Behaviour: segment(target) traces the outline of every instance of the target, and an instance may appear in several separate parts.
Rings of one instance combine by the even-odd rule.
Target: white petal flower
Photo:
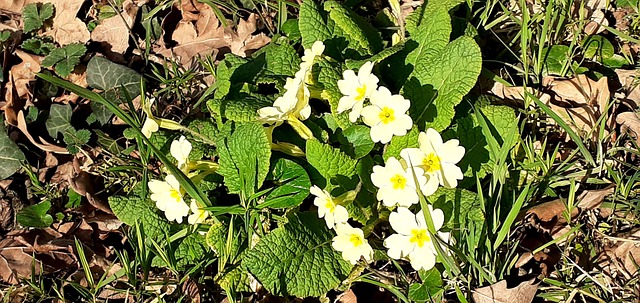
[[[408,148],[401,151],[401,156],[408,163],[416,167],[422,168],[429,177],[428,183],[426,188],[429,193],[424,194],[429,195],[435,191],[439,185],[451,188],[457,187],[457,181],[463,179],[463,174],[460,168],[456,164],[463,158],[465,150],[461,145],[460,147],[458,139],[451,139],[444,143],[439,133],[431,128],[424,132],[419,133],[419,148]]]
[[[327,225],[329,229],[332,229],[338,224],[347,222],[348,218],[348,213],[345,207],[337,204],[328,192],[314,185],[310,189],[311,194],[315,195],[314,203],[318,208],[318,214],[320,218],[324,218]]]
[[[350,109],[349,117],[352,122],[356,121],[360,115],[363,108],[365,99],[370,98],[373,93],[377,88],[378,78],[371,73],[373,66],[373,62],[365,62],[358,71],[357,77],[353,70],[347,70],[343,72],[343,79],[337,82],[339,89],[344,96],[339,100],[337,112],[340,113]]]
[[[193,199],[192,198],[190,205],[190,209],[192,213],[188,218],[188,223],[192,225],[203,223],[209,216],[209,212],[205,210],[199,208],[195,200]]]
[[[374,185],[379,188],[377,195],[377,199],[383,202],[384,206],[391,207],[397,205],[408,207],[419,202],[419,197],[416,188],[416,183],[421,186],[425,185],[427,180],[421,168],[413,168],[417,179],[417,183],[413,176],[412,168],[404,168],[402,164],[395,157],[390,157],[386,162],[384,167],[378,165],[374,166],[371,178]]]
[[[423,215],[422,210],[415,215],[408,209],[400,206],[396,211],[391,213],[389,219],[390,225],[397,233],[392,235],[385,239],[384,244],[388,249],[387,253],[391,258],[398,259],[405,259],[409,260],[413,268],[417,270],[422,269],[429,270],[436,264],[436,251],[430,235]],[[429,204],[429,209],[436,231],[440,229],[444,222],[444,215],[441,209],[434,209]],[[441,237],[446,235],[443,233],[438,233]]]
[[[297,73],[295,78],[287,78],[287,81],[284,87],[286,91],[283,95],[277,98],[272,107],[265,107],[258,110],[258,119],[264,123],[274,124],[280,124],[286,120],[290,119],[290,116],[294,117],[300,120],[305,120],[311,115],[311,108],[309,104],[310,92],[304,81],[305,73]]]
[[[141,131],[145,137],[150,138],[152,134],[153,133],[158,131],[159,130],[159,126],[157,122],[153,119],[149,117],[147,117],[142,127]]]
[[[176,178],[172,175],[168,175],[164,181],[156,180],[151,180],[148,184],[151,194],[151,200],[155,201],[157,207],[165,213],[165,215],[169,221],[175,221],[178,223],[182,223],[183,217],[188,215],[190,209],[183,199],[180,189],[180,185]]]
[[[354,228],[346,223],[336,225],[336,230],[337,236],[333,238],[332,247],[337,251],[341,252],[343,258],[352,264],[356,264],[363,256],[366,261],[371,261],[373,258],[373,249],[365,238],[362,230],[358,228]]]
[[[192,145],[183,135],[177,140],[173,141],[170,147],[170,152],[173,157],[177,160],[177,164],[178,168],[183,169],[185,168],[188,162],[189,153],[190,153],[192,149]]]
[[[315,41],[311,48],[310,49],[306,49],[304,50],[304,54],[302,57],[301,70],[305,70],[311,67],[316,57],[322,55],[325,49],[325,46],[322,41]]]
[[[412,126],[412,119],[406,113],[409,109],[411,102],[400,95],[392,95],[390,91],[385,87],[381,86],[371,96],[371,104],[363,109],[361,113],[365,124],[371,127],[370,135],[373,141],[385,144],[391,141],[392,136],[404,136]]]

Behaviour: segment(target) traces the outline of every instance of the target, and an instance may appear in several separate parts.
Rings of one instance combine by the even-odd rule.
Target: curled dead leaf
[[[539,281],[536,282],[535,279],[530,279],[522,282],[515,286],[516,287],[508,288],[507,280],[502,280],[492,285],[473,290],[472,291],[472,297],[475,303],[528,303],[532,302],[538,289]]]
[[[139,7],[130,0],[128,0],[123,3],[123,10],[121,14],[116,14],[115,16],[102,20],[100,24],[91,32],[91,39],[94,41],[103,43],[107,52],[111,52],[115,53],[124,54],[129,47],[129,29],[133,26]]]
[[[259,33],[257,36],[252,34],[258,29],[256,24],[260,17],[256,14],[251,14],[247,20],[240,20],[237,29],[237,33],[232,33],[230,42],[231,53],[244,57],[248,56],[256,50],[269,43],[271,39],[263,33]]]
[[[45,151],[61,154],[70,154],[66,148],[49,143],[40,137],[38,138],[39,142],[34,139],[29,132],[27,128],[27,125],[25,120],[23,111],[19,111],[17,119],[17,126],[33,145]]]
[[[621,133],[627,133],[631,138],[635,139],[638,144],[640,144],[640,118],[637,113],[633,112],[624,112],[616,115],[616,121],[621,127]]]
[[[625,101],[631,108],[635,109],[640,107],[640,69],[630,70],[616,69],[615,71],[622,86],[622,94],[616,96]]]
[[[41,70],[41,63],[44,57],[30,54],[20,50],[16,50],[15,54],[20,58],[22,62],[11,67],[9,74],[9,80],[5,86],[5,99],[6,103],[3,107],[6,120],[10,125],[17,126],[17,115],[19,111],[25,109],[30,102],[32,97],[31,90],[29,87],[34,80],[35,82],[36,74]]]
[[[604,270],[612,276],[623,275],[629,278],[635,275],[638,271],[638,264],[640,264],[640,228],[624,235],[618,235],[618,237],[608,239],[613,242],[606,248],[602,257],[604,262],[602,264]]]

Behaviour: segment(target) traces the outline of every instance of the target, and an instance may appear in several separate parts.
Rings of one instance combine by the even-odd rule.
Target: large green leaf
[[[348,111],[338,114],[337,109],[340,98],[343,96],[336,82],[343,78],[342,72],[342,68],[339,63],[326,60],[318,60],[317,64],[319,68],[318,81],[322,88],[322,98],[328,100],[333,116],[340,127],[344,129],[348,128],[352,124],[349,120],[348,115]]]
[[[330,188],[336,185],[350,183],[351,179],[356,173],[356,168],[357,160],[353,159],[338,149],[322,143],[316,140],[308,140],[306,146],[307,162],[316,169],[324,179],[324,184],[316,184],[323,188]]]
[[[50,226],[53,222],[53,218],[48,212],[51,207],[51,202],[45,201],[31,206],[26,207],[19,211],[16,216],[17,221],[22,225],[26,227],[33,227],[42,228]]]
[[[282,208],[294,207],[301,204],[308,195],[311,187],[311,182],[307,173],[302,167],[293,161],[281,158],[276,161],[267,178],[273,182],[275,187],[265,198],[264,202],[259,207]]]
[[[405,63],[415,67],[419,61],[429,61],[433,56],[437,56],[440,51],[445,48],[449,41],[449,37],[452,30],[451,19],[447,7],[429,5],[425,10],[421,9],[414,12],[408,20],[417,23],[421,19],[420,26],[415,27],[413,26],[407,26],[410,35],[410,39],[406,44],[413,49],[406,57]],[[409,25],[414,23],[408,22]]]
[[[405,97],[411,100],[413,112],[409,112],[420,129],[431,127],[439,131],[448,127],[455,114],[454,108],[471,89],[479,76],[482,65],[482,58],[479,46],[471,37],[463,36],[450,43],[435,56],[428,56],[428,60],[417,60],[413,72],[403,89]],[[435,96],[427,92],[436,91]],[[427,111],[421,111],[424,107]],[[420,110],[417,114],[415,110]]]
[[[248,96],[247,97],[239,99],[234,98],[230,100],[214,99],[208,101],[207,105],[211,112],[219,115],[229,120],[239,122],[247,122],[256,121],[257,112],[260,108],[272,106],[273,102]]]
[[[147,237],[158,239],[159,237],[163,237],[165,231],[169,231],[171,225],[167,219],[162,214],[158,213],[156,208],[152,201],[134,196],[129,197],[121,196],[111,196],[108,200],[112,210],[118,219],[131,227],[137,223],[142,226]]]
[[[90,86],[104,91],[104,97],[109,100],[113,101],[124,100],[124,92],[121,90],[124,88],[131,99],[135,98],[140,94],[142,77],[139,73],[130,68],[113,62],[103,57],[95,56],[89,62],[87,66],[87,82]]]
[[[302,297],[319,296],[338,286],[342,280],[346,278],[352,266],[342,259],[341,255],[331,247],[332,233],[328,230],[324,221],[318,218],[315,212],[293,214],[289,218],[289,222],[282,227],[276,229],[261,239],[255,247],[249,251],[243,263],[268,291],[277,295]]]
[[[7,134],[4,127],[4,118],[0,116],[0,180],[4,180],[10,176],[21,167],[21,161],[26,160],[24,155],[17,145]]]
[[[83,44],[77,43],[72,43],[60,48],[53,49],[45,58],[42,62],[42,66],[49,67],[54,67],[56,73],[62,77],[67,77],[74,69],[76,65],[80,62],[80,58],[84,55],[87,50]]]
[[[347,39],[351,48],[362,53],[371,55],[380,51],[383,47],[383,43],[379,32],[369,23],[363,18],[341,3],[336,1],[328,1],[324,3],[324,9],[329,12],[329,17],[342,32],[342,36]]]
[[[299,28],[302,39],[302,44],[304,48],[311,48],[311,47],[315,41],[325,41],[331,37],[331,32],[328,28],[324,11],[321,11],[316,1],[303,1],[300,8],[300,13]]]
[[[385,148],[383,155],[385,161],[391,157],[395,157],[396,159],[400,159],[400,153],[403,149],[407,148],[411,148],[418,147],[418,140],[419,132],[418,128],[414,125],[410,131],[404,136],[394,136],[389,144]]]
[[[419,275],[423,283],[412,283],[409,287],[409,299],[413,302],[433,302],[435,297],[443,292],[442,286],[443,282],[441,275],[437,268],[433,268],[427,271],[423,270],[419,270]]]
[[[361,158],[369,154],[369,153],[374,147],[375,143],[372,141],[370,133],[371,129],[364,125],[353,125],[342,132],[343,137],[339,138],[341,145],[341,149],[350,156],[356,159]]]
[[[269,161],[271,153],[270,144],[269,140],[262,126],[257,123],[236,123],[228,133],[221,133],[217,141],[218,152],[220,156],[218,174],[224,176],[225,184],[231,193],[238,193],[243,192],[248,196],[253,194],[261,186],[269,171]]]

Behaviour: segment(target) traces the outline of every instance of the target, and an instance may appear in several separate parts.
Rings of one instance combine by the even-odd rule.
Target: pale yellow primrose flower
[[[439,185],[451,188],[457,187],[458,180],[463,180],[463,174],[460,168],[456,164],[463,158],[465,151],[464,147],[459,145],[458,139],[451,139],[444,143],[439,133],[430,127],[426,132],[419,133],[419,148],[407,148],[401,151],[400,155],[408,164],[423,169],[428,178],[425,195],[429,195],[436,191]]]
[[[148,185],[151,192],[151,200],[155,201],[157,207],[165,213],[165,215],[169,221],[175,221],[178,223],[182,223],[183,217],[189,215],[189,207],[184,200],[180,189],[180,185],[176,178],[172,175],[167,175],[165,181],[155,180],[149,181]]]
[[[411,102],[400,95],[393,95],[386,87],[380,86],[377,90],[373,92],[370,99],[371,105],[365,107],[361,113],[364,123],[371,127],[370,135],[373,142],[380,142],[384,144],[390,142],[393,136],[404,136],[412,126],[412,119],[406,113],[409,109]]]
[[[143,97],[142,102],[142,111],[146,114],[146,118],[141,130],[141,131],[145,137],[150,138],[153,133],[159,131],[159,126],[157,122],[153,117],[151,111],[151,107],[155,99],[153,98],[148,99]]]
[[[415,215],[408,209],[400,206],[396,211],[391,213],[389,217],[390,226],[398,233],[390,235],[384,242],[384,246],[388,248],[387,254],[394,259],[408,259],[415,270],[429,270],[435,265],[437,252],[432,241],[422,210]],[[444,222],[444,215],[441,209],[434,209],[429,204],[429,208],[436,232],[441,228]],[[449,233],[437,233],[443,241],[448,242]]]
[[[318,216],[325,219],[326,224],[329,229],[333,229],[337,224],[346,223],[348,219],[348,213],[345,207],[337,204],[333,197],[325,190],[321,189],[315,185],[310,188],[311,194],[315,196],[314,203],[318,208]]]
[[[418,168],[413,168],[413,173],[411,167],[406,168],[394,157],[390,157],[386,162],[385,167],[377,165],[373,167],[373,172],[371,175],[371,179],[374,185],[379,188],[377,195],[377,199],[383,202],[386,207],[392,207],[398,205],[408,207],[419,202],[419,197],[417,193],[416,184],[421,187],[425,186],[427,180],[422,169]],[[417,183],[413,176],[414,171],[417,178]]]
[[[188,223],[192,225],[203,223],[209,216],[209,212],[205,210],[199,208],[195,200],[193,199],[192,198],[190,205],[190,209],[192,213],[188,218]]]
[[[301,120],[305,120],[311,115],[311,108],[309,105],[310,92],[304,83],[304,73],[297,73],[295,78],[288,78],[284,88],[286,90],[285,94],[277,98],[272,107],[265,107],[258,110],[259,120],[265,123],[280,125],[286,120],[294,118]]]
[[[341,252],[343,258],[352,264],[356,264],[363,256],[366,261],[371,261],[373,258],[373,249],[365,238],[362,230],[358,228],[353,228],[348,223],[344,223],[336,225],[336,230],[337,236],[332,239],[332,247],[337,251]]]
[[[170,147],[170,152],[173,157],[177,160],[177,164],[178,168],[184,171],[187,166],[189,154],[192,149],[192,144],[184,137],[186,136],[182,136],[177,140],[173,141]]]
[[[343,72],[343,79],[337,82],[339,89],[344,96],[339,100],[337,110],[338,114],[350,109],[349,118],[351,122],[355,122],[359,118],[364,105],[364,101],[369,98],[377,88],[377,85],[379,81],[377,77],[371,73],[373,66],[373,62],[366,62],[359,68],[357,76],[353,70],[347,70]]]
[[[325,49],[325,46],[322,41],[315,41],[311,48],[310,49],[306,49],[304,50],[304,54],[301,59],[302,63],[300,64],[301,70],[309,71],[307,70],[310,69],[314,62],[316,57],[321,56]]]

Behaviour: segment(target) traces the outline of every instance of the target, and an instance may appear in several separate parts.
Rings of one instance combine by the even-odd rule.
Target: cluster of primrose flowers
[[[419,192],[426,196],[432,195],[439,186],[454,188],[464,175],[456,164],[463,158],[465,150],[455,139],[444,142],[438,132],[432,128],[419,134],[419,148],[405,148],[400,154],[401,159],[389,158],[384,166],[374,166],[371,180],[378,188],[377,199],[389,208],[398,207],[389,217],[390,225],[397,233],[385,239],[384,244],[388,249],[387,253],[391,258],[408,260],[415,269],[430,269],[435,265],[437,253],[422,212],[414,214],[407,208],[419,202]],[[393,136],[404,136],[413,125],[413,121],[407,113],[411,102],[398,94],[392,94],[385,86],[378,86],[379,80],[372,72],[374,66],[373,62],[365,62],[358,71],[346,70],[337,84],[343,96],[339,101],[337,108],[338,114],[349,110],[349,120],[355,123],[359,119],[370,128],[370,135],[373,142],[389,143]],[[309,101],[313,87],[312,70],[315,59],[322,56],[325,46],[317,40],[310,49],[305,50],[300,69],[293,78],[288,78],[285,87],[285,93],[276,99],[272,107],[266,107],[258,110],[259,121],[277,126],[287,121],[304,139],[312,139],[313,135],[301,121],[307,119],[311,112]],[[352,193],[348,192],[339,197],[332,197],[329,192],[314,185],[309,191],[316,197],[314,203],[318,208],[319,217],[324,218],[328,227],[336,232],[332,245],[347,260],[354,264],[359,260],[372,261],[373,251],[361,229],[353,227],[348,223],[349,215],[345,205],[353,201]],[[437,232],[442,226],[445,218],[442,210],[428,207]],[[438,232],[438,236],[445,242],[449,241],[449,233]]]

